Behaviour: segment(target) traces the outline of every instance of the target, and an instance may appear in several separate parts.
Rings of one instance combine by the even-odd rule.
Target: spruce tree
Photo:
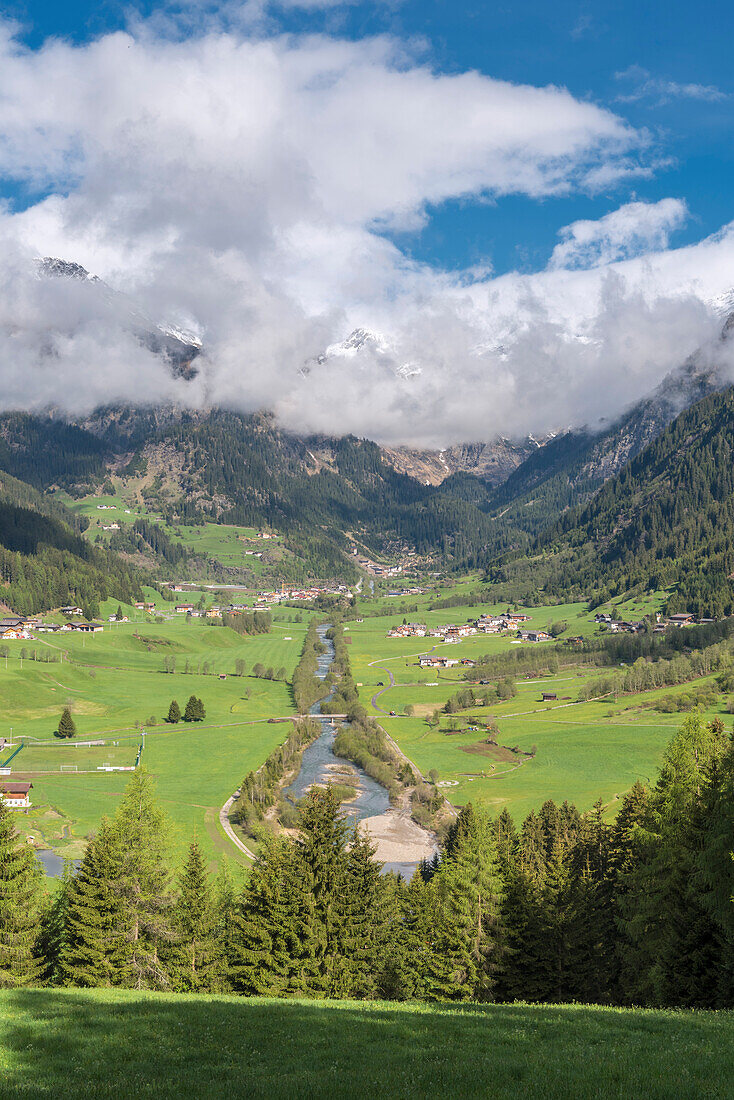
[[[628,939],[626,970],[636,976],[629,993],[634,1002],[670,1006],[700,1003],[701,991],[715,984],[709,945],[715,933],[710,915],[704,908],[697,887],[698,860],[702,845],[703,809],[713,775],[720,766],[727,741],[721,729],[713,724],[706,726],[698,712],[689,716],[665,753],[658,783],[651,793],[645,825],[646,840],[644,853],[631,877],[631,887],[622,913],[624,931]]]
[[[205,708],[203,702],[200,698],[196,698],[196,721],[202,721],[206,717],[206,713]]]
[[[717,953],[717,966],[714,987],[709,993],[708,1006],[729,1009],[734,1007],[734,874],[734,740],[730,740],[721,762],[705,796],[705,814],[700,849],[696,858],[697,872],[696,879],[699,886],[701,904],[712,920],[715,930],[715,946]]]
[[[393,892],[389,890],[387,879],[381,873],[382,865],[375,860],[376,849],[368,835],[356,827],[350,844],[346,862],[343,964],[341,971],[341,988],[336,995],[364,998],[376,995],[381,977],[394,916]]]
[[[125,984],[135,988],[166,988],[170,982],[162,956],[174,938],[171,925],[172,900],[166,863],[167,828],[164,817],[153,798],[153,778],[141,767],[130,780],[113,822],[113,829],[120,843],[121,863],[116,889],[122,906],[125,946]]]
[[[203,716],[203,706],[197,696],[191,695],[186,705],[183,717],[185,722],[194,722],[200,720]]]
[[[104,818],[96,835],[90,839],[80,866],[68,887],[68,896],[65,902],[65,926],[60,947],[56,981],[64,985],[95,987],[106,987],[123,984],[126,947],[122,904],[118,887],[122,861],[119,839],[108,819]]]
[[[348,830],[338,799],[330,785],[324,790],[312,788],[303,811],[297,850],[298,875],[301,905],[298,915],[301,929],[309,946],[309,951],[303,962],[304,981],[313,967],[313,991],[325,995],[342,982],[345,929],[345,894],[347,859],[346,849]]]
[[[179,889],[172,915],[174,942],[171,951],[169,968],[173,970],[176,987],[184,991],[209,992],[215,985],[216,953],[213,902],[203,855],[198,842],[194,839],[190,845],[187,859],[179,879]]]
[[[0,988],[18,987],[37,981],[41,972],[37,941],[42,900],[42,872],[31,847],[21,842],[14,825],[12,814],[0,796]]]
[[[233,922],[231,978],[234,989],[244,994],[278,996],[301,988],[301,980],[292,981],[303,947],[298,932],[297,911],[298,901],[294,887],[294,848],[290,842],[276,838],[266,838],[240,898]]]
[[[170,704],[167,718],[167,722],[171,724],[177,724],[181,719],[181,714],[179,706],[176,700],[174,698]]]
[[[502,910],[505,890],[496,843],[496,830],[483,813],[476,812],[470,803],[460,813],[452,833],[451,843],[433,881],[442,918],[443,951],[453,958],[457,995],[462,995],[468,987],[473,999],[484,1000],[491,998],[496,973],[501,965],[505,938],[502,926]]]
[[[70,738],[74,736],[76,732],[76,726],[70,710],[67,706],[63,711],[58,725],[57,734],[60,738]]]
[[[42,916],[39,936],[40,954],[43,959],[43,983],[49,985],[62,984],[61,980],[60,963],[65,944],[68,927],[69,897],[74,876],[73,866],[71,860],[65,860],[61,880],[55,895]]]
[[[211,975],[211,987],[213,992],[225,993],[232,990],[232,971],[235,957],[234,926],[238,903],[238,893],[229,866],[227,858],[221,861],[220,868],[213,886],[212,915],[212,929],[215,958]]]

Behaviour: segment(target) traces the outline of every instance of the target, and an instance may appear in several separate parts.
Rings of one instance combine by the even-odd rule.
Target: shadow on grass
[[[433,1097],[552,1098],[660,1097],[729,1097],[734,1076],[734,1015],[725,1013],[630,1012],[574,1006],[424,1006],[375,1003],[282,1001],[217,997],[208,998],[128,993],[122,991],[26,990],[0,993],[0,1098],[52,1096],[64,1100],[149,1096],[193,1100],[217,1097]]]

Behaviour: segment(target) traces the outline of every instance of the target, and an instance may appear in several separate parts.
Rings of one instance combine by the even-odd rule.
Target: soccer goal
[[[65,772],[72,773],[77,773],[78,769],[78,765],[74,764],[60,764],[60,772],[65,773]]]

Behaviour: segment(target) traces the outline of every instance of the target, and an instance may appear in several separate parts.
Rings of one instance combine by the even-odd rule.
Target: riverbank
[[[335,780],[346,782],[357,790],[355,797],[344,803],[344,811],[351,821],[368,827],[372,839],[377,846],[377,859],[385,865],[385,870],[392,870],[410,878],[423,858],[431,858],[437,848],[436,836],[411,819],[407,810],[391,808],[389,791],[358,764],[335,755],[334,742],[337,731],[332,716],[321,714],[321,705],[318,701],[311,707],[311,715],[321,722],[322,734],[304,749],[298,773],[284,787],[284,797],[295,802],[315,786],[323,786]],[[318,626],[318,633],[325,650],[319,657],[316,677],[325,679],[333,661],[335,652],[332,640],[326,636],[328,627]],[[349,779],[345,775],[345,769],[349,769]]]
[[[417,864],[423,859],[431,859],[437,849],[436,838],[411,819],[408,813],[394,809],[389,809],[384,813],[376,816],[365,818],[361,821],[361,826],[369,835],[376,848],[376,859],[386,864]]]

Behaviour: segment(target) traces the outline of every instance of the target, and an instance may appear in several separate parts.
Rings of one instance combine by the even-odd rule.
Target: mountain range
[[[100,491],[111,476],[136,491],[167,524],[214,522],[269,526],[282,533],[283,569],[298,577],[357,577],[352,549],[450,569],[484,568],[492,581],[529,597],[608,596],[634,587],[671,586],[695,610],[728,608],[734,560],[714,536],[717,526],[734,537],[728,511],[728,474],[720,468],[734,430],[734,404],[725,369],[727,344],[734,332],[734,312],[723,320],[720,351],[691,357],[650,395],[601,432],[569,427],[545,437],[463,444],[437,451],[382,447],[353,437],[299,436],[283,431],[267,413],[245,414],[219,409],[189,410],[173,407],[107,406],[81,418],[11,413],[0,415],[0,470],[18,481],[0,484],[0,503],[18,509],[18,484],[28,489],[23,507],[36,514],[33,556],[44,543],[39,530],[49,524],[48,550],[77,555],[79,571],[101,571],[102,559],[84,559],[72,517],[42,507],[47,492],[62,488],[73,495]],[[203,349],[199,340],[161,325],[79,266],[48,258],[40,263],[40,277],[78,278],[178,377],[191,378]],[[120,536],[111,547],[125,553],[126,568],[108,570],[130,592],[130,567],[162,567],[166,535],[145,523],[130,541]],[[362,329],[323,355],[348,359],[366,347],[385,358],[385,369],[398,369],[388,347]],[[9,535],[0,535],[0,546],[14,555],[28,555]],[[678,564],[662,567],[658,556],[663,545]],[[698,501],[705,501],[707,519],[692,520]],[[697,532],[708,539],[707,545],[695,545]],[[690,512],[681,513],[681,501],[689,501]]]

